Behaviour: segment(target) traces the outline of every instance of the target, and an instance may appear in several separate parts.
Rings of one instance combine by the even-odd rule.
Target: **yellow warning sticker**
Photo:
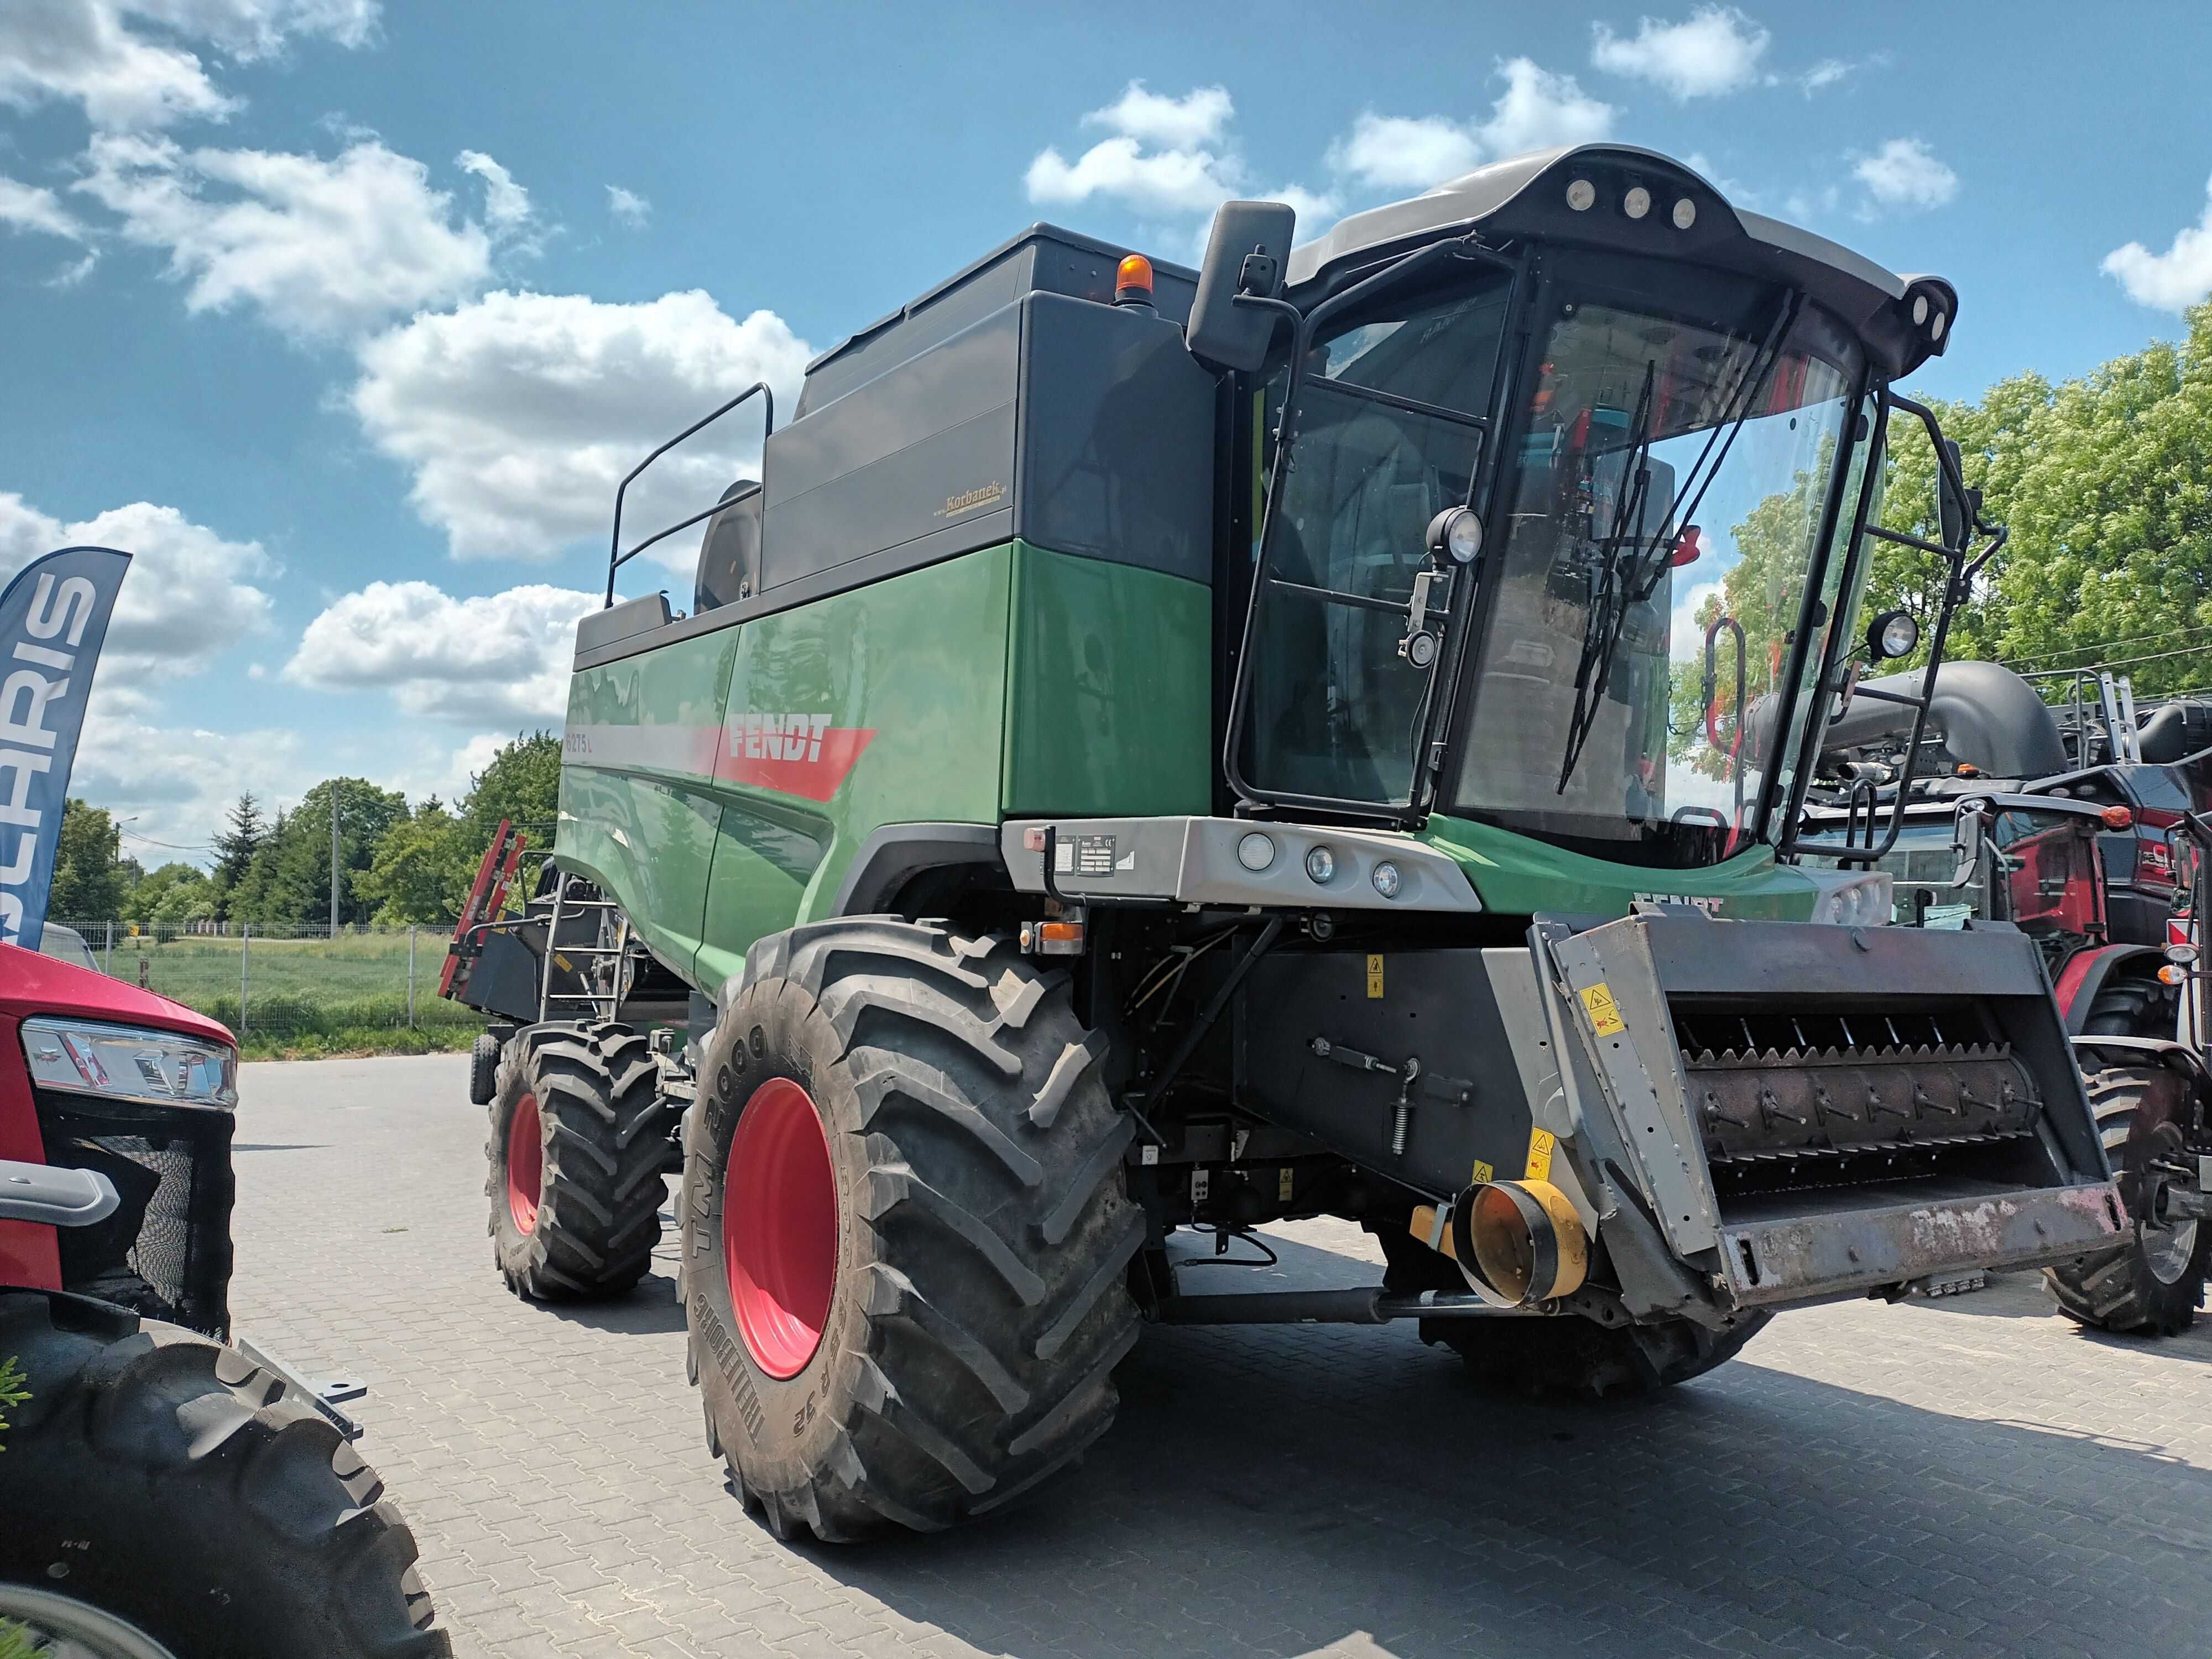
[[[1294,1196],[1294,1170],[1289,1166],[1281,1166],[1279,1171],[1278,1195],[1279,1202],[1290,1202]]]
[[[1477,1185],[1486,1184],[1494,1180],[1495,1173],[1493,1166],[1488,1162],[1478,1159],[1473,1163],[1471,1173],[1471,1184]]]
[[[1557,1139],[1553,1133],[1540,1127],[1532,1127],[1524,1178],[1532,1180],[1548,1181]]]
[[[1384,957],[1380,954],[1369,954],[1366,957],[1366,997],[1371,1000],[1381,999],[1384,997]]]
[[[1579,994],[1598,1036],[1611,1036],[1625,1030],[1626,1027],[1608,985],[1601,981],[1581,991]]]

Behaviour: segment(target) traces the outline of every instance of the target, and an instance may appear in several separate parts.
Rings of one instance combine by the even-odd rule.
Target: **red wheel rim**
[[[511,1215],[517,1230],[526,1236],[533,1231],[538,1209],[543,1178],[543,1149],[539,1109],[533,1092],[522,1094],[511,1115],[507,1139],[507,1190]]]
[[[805,1366],[819,1346],[834,1288],[838,1255],[838,1215],[835,1177],[822,1122],[806,1091],[790,1079],[775,1079],[757,1088],[740,1114],[727,1158],[722,1219],[722,1240],[734,1315],[754,1361],[773,1378],[791,1378]]]

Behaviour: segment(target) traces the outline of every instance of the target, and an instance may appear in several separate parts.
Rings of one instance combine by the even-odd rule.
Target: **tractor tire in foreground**
[[[2212,1262],[2212,1227],[2193,1219],[2166,1227],[2151,1227],[2137,1220],[2129,1243],[2045,1270],[2045,1285],[2061,1311],[2085,1326],[2112,1332],[2172,1335],[2189,1328],[2196,1316]],[[2087,1081],[2087,1092],[2104,1146],[2116,1170],[2141,1171],[2156,1157],[2179,1158],[2183,1147],[2178,1122],[2184,1105],[2179,1077],[2158,1068],[2117,1066],[2094,1073]]]
[[[507,1043],[490,1109],[487,1192],[495,1261],[513,1292],[529,1299],[551,1301],[611,1297],[629,1291],[647,1272],[659,1235],[670,1154],[667,1109],[658,1097],[657,1071],[644,1036],[620,1024],[586,1021],[526,1027]]]
[[[823,1540],[843,1541],[895,1525],[928,1530],[1000,1509],[1070,1462],[1109,1427],[1118,1400],[1110,1374],[1139,1334],[1126,1269],[1145,1236],[1141,1211],[1125,1196],[1120,1167],[1133,1127],[1111,1104],[1097,1063],[1104,1048],[1075,1019],[1066,973],[1042,971],[1001,939],[961,937],[944,927],[873,916],[805,926],[759,942],[708,1047],[688,1133],[682,1255],[692,1378],[702,1388],[710,1452],[726,1460],[737,1490],[779,1538],[805,1528]]]
[[[0,1462],[0,1620],[23,1622],[54,1651],[136,1659],[165,1651],[183,1659],[427,1659],[451,1654],[414,1567],[417,1546],[370,1468],[313,1407],[234,1350],[106,1304],[56,1292],[0,1291],[0,1354],[17,1359],[31,1397],[9,1412]]]

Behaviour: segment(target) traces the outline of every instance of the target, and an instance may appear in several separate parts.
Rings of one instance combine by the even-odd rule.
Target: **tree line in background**
[[[459,801],[449,806],[434,795],[410,808],[404,795],[357,778],[330,779],[310,788],[295,808],[270,816],[250,793],[239,797],[214,843],[212,868],[173,860],[148,871],[137,858],[122,854],[122,832],[108,811],[73,799],[66,804],[47,914],[58,921],[111,919],[161,932],[211,921],[292,927],[330,925],[332,793],[336,792],[338,824],[339,921],[341,925],[453,924],[465,902],[483,854],[503,817],[522,825],[538,850],[550,845],[556,807],[562,741],[551,732],[524,734],[501,747]]]
[[[2212,303],[2191,309],[2182,340],[2154,342],[2078,379],[2056,383],[2032,372],[1998,381],[1975,401],[1926,399],[1960,450],[1965,481],[1984,492],[1984,516],[2010,532],[1954,620],[1947,659],[1990,659],[2027,674],[2108,667],[2130,678],[2138,698],[2212,690]],[[1732,528],[1741,557],[1692,619],[1700,632],[1723,615],[1741,622],[1747,636],[1745,707],[1769,690],[1802,595],[1805,524],[1818,521],[1813,496],[1826,465],[1808,471]],[[1732,635],[1720,635],[1709,705],[1697,640],[1674,665],[1669,727],[1673,753],[1717,776],[1725,772],[1736,702]],[[1917,421],[1899,412],[1891,419],[1880,521],[1930,541],[1939,537],[1934,452]],[[1875,543],[1862,617],[1905,608],[1922,623],[1923,650],[1875,672],[1894,672],[1922,664],[1942,592],[1940,563],[1912,549]],[[2046,696],[2063,700],[2068,682],[2045,678]]]

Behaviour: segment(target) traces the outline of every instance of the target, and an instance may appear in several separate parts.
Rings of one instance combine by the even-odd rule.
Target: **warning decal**
[[[1548,1181],[1557,1139],[1553,1133],[1540,1127],[1532,1127],[1524,1177],[1530,1180]]]
[[[1384,957],[1379,954],[1369,954],[1366,957],[1366,997],[1370,1000],[1382,999],[1384,995]]]
[[[1597,1035],[1601,1036],[1613,1035],[1625,1030],[1626,1027],[1608,985],[1601,981],[1595,985],[1582,990],[1579,994]]]

